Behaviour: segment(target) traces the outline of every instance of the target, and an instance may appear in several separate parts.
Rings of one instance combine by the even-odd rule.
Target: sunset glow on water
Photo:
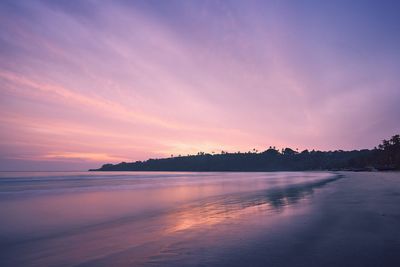
[[[128,265],[132,261],[138,264],[145,264],[153,262],[165,262],[187,257],[180,250],[198,253],[198,244],[222,248],[230,246],[228,240],[254,235],[259,230],[277,223],[289,220],[293,214],[305,212],[314,191],[335,179],[335,175],[326,173],[127,173],[2,173],[0,181],[0,211],[2,215],[0,221],[1,249],[1,262],[26,266],[51,265],[73,265],[98,262],[104,264],[111,260],[122,265]],[[21,253],[21,257],[13,258],[14,253]],[[213,257],[213,253],[209,251],[207,257]],[[179,251],[169,254],[170,249]],[[239,231],[243,227],[247,230]]]

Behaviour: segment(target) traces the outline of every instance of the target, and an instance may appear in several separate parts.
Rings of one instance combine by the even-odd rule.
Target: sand
[[[221,257],[221,262],[215,262],[214,266],[368,266],[400,266],[400,173],[366,172],[345,172],[343,178],[330,185],[326,191],[315,197],[313,204],[315,208],[311,214],[301,216],[284,226],[287,231],[279,236],[272,236],[268,233],[258,239],[252,246],[239,250],[235,253],[231,251],[231,257]]]
[[[253,266],[333,266],[400,266],[400,173],[360,172],[341,172],[342,178],[317,188],[312,189],[311,197],[306,197],[300,201],[275,214],[268,214],[249,215],[247,223],[239,223],[237,227],[214,227],[209,231],[205,231],[199,236],[175,236],[173,241],[156,256],[151,257],[143,266]],[[114,262],[118,262],[122,265],[129,266],[129,254],[135,251],[135,249],[107,258],[86,263],[81,266],[106,266]]]
[[[221,266],[400,266],[400,172],[344,172],[335,174],[307,173],[223,174],[225,178],[219,182],[217,188],[213,181],[220,176],[199,179],[194,172],[192,181],[200,181],[200,185],[185,187],[180,186],[147,192],[145,197],[140,195],[141,190],[125,190],[98,191],[98,180],[77,179],[85,186],[92,180],[95,191],[77,191],[33,197],[21,198],[13,193],[3,195],[1,204],[3,215],[8,214],[8,221],[14,221],[15,227],[8,226],[6,218],[1,218],[0,266]],[[179,202],[171,208],[158,207],[163,211],[138,216],[130,212],[138,210],[138,199],[165,203],[180,191],[186,199],[187,192],[198,193],[204,197]],[[258,186],[261,176],[271,177],[275,175],[282,178],[272,187]],[[35,220],[46,224],[45,230],[34,224]],[[49,218],[41,218],[45,215],[41,210],[50,211]],[[89,208],[103,212],[99,214],[89,212]],[[208,193],[225,193],[213,196],[203,194]],[[115,186],[117,177],[110,179]],[[16,207],[22,208],[23,212],[18,213]],[[188,178],[178,178],[181,183]],[[125,177],[120,181],[126,186]],[[71,230],[63,230],[71,224]],[[56,216],[58,208],[61,212]],[[158,192],[152,195],[148,192]]]

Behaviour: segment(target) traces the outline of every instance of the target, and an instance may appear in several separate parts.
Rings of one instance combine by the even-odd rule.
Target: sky
[[[374,148],[382,139],[400,133],[400,1],[303,1],[86,1],[10,1],[0,1],[0,170],[84,170],[98,167],[105,163],[115,163],[205,152],[264,150],[270,146],[325,150]]]

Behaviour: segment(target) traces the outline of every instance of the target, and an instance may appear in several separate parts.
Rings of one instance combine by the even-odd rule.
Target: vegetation
[[[290,148],[286,148],[279,151],[275,147],[271,147],[265,151],[259,153],[254,149],[251,151],[243,153],[239,152],[234,153],[230,153],[223,151],[219,154],[211,154],[200,152],[196,155],[181,156],[157,159],[151,159],[144,161],[138,161],[130,163],[122,162],[118,164],[105,164],[99,169],[94,169],[90,171],[295,171],[318,170],[389,170],[400,169],[400,135],[395,135],[389,140],[383,140],[383,143],[371,150],[365,149],[361,150],[345,151],[340,150],[334,151],[311,151],[305,150],[300,153]]]

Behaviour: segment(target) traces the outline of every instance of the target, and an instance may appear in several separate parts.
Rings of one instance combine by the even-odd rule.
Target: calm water
[[[28,173],[0,173],[0,266],[7,266],[179,266],[197,266],[215,262],[244,246],[251,246],[253,241],[262,233],[278,233],[284,231],[285,223],[310,213],[314,193],[326,187],[337,178],[334,174],[313,172],[307,173],[284,172],[266,173],[179,173],[157,172],[148,173],[132,172],[70,172]]]

